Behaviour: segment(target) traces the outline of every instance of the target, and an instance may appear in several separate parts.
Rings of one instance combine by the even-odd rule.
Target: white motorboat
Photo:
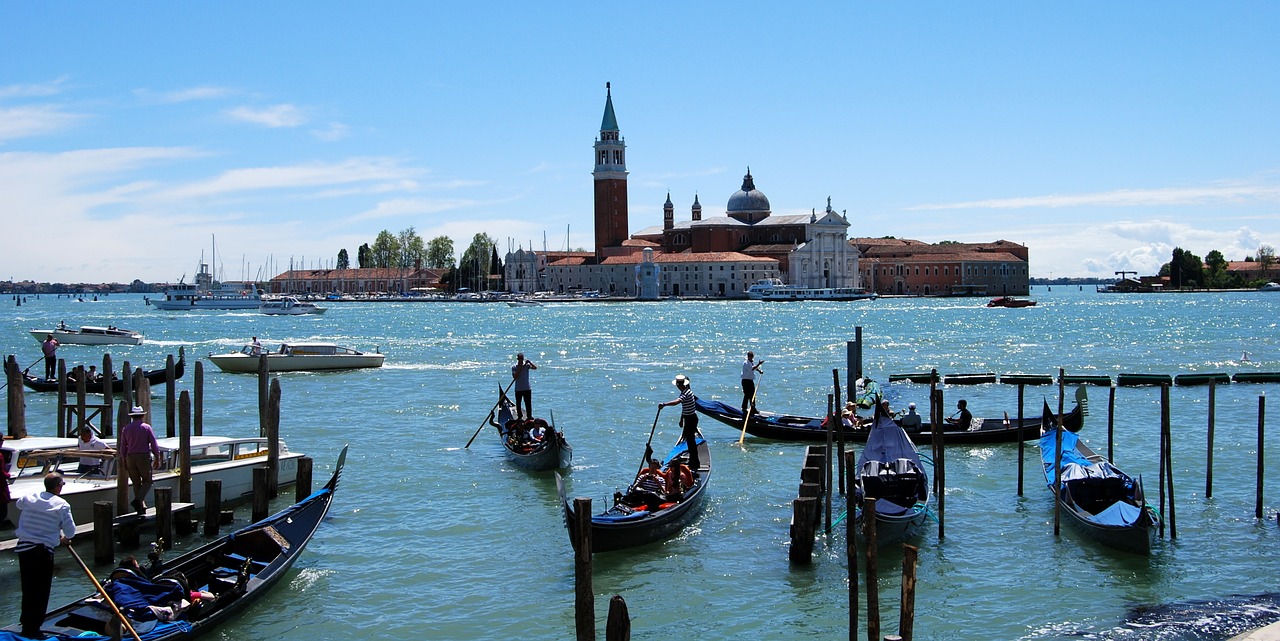
[[[1258,291],[1270,292],[1271,291],[1280,291],[1280,284],[1273,282],[1269,282],[1264,285],[1260,287]]]
[[[93,326],[82,326],[77,329],[69,327],[64,323],[60,323],[57,328],[48,330],[38,330],[34,329],[29,332],[36,341],[43,342],[50,334],[61,344],[98,345],[120,344],[125,345],[138,345],[143,342],[144,336],[137,332],[112,326],[103,327]]]
[[[278,299],[268,300],[264,299],[258,307],[258,312],[269,315],[293,315],[322,314],[328,309],[307,301],[301,301],[293,297],[286,296]]]
[[[796,301],[811,300],[834,301],[849,301],[875,299],[879,296],[874,293],[851,287],[803,287],[786,285],[778,278],[770,278],[758,280],[748,288],[746,293],[748,298],[756,300],[773,301]]]
[[[310,343],[283,343],[278,351],[264,350],[259,346],[247,345],[238,352],[216,355],[211,353],[207,358],[224,372],[243,373],[253,373],[258,371],[259,356],[266,354],[269,371],[276,372],[299,371],[324,371],[381,367],[386,356],[380,353],[366,353],[329,343]]]
[[[160,310],[256,310],[263,301],[255,283],[219,282],[214,280],[207,264],[201,262],[195,283],[180,282],[167,288],[163,299],[152,299],[144,297],[146,303]]]
[[[102,461],[101,473],[77,473],[82,454],[73,438],[29,437],[7,440],[3,444],[11,478],[10,493],[13,498],[43,490],[43,476],[50,471],[60,471],[66,482],[60,495],[71,504],[74,519],[79,524],[93,522],[93,502],[102,501],[116,502],[117,480],[114,449],[101,450],[90,453],[91,460]],[[237,438],[210,436],[192,436],[191,441],[191,493],[195,511],[204,509],[204,481],[215,479],[222,480],[221,498],[223,502],[234,502],[252,495],[252,469],[264,464],[268,455],[267,439],[259,437]],[[154,487],[173,488],[175,502],[177,497],[180,438],[158,438],[163,460],[162,468],[153,472],[153,488],[144,500],[148,506],[154,506]],[[296,482],[297,462],[303,454],[290,452],[284,442],[279,441],[279,484],[283,486]],[[108,447],[115,448],[115,440],[107,440]]]

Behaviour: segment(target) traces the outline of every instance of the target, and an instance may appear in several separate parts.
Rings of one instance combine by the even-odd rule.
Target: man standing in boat
[[[511,367],[514,381],[516,420],[532,419],[532,396],[529,372],[538,368],[532,361],[526,360],[522,352],[517,354],[517,363]],[[521,404],[522,398],[524,403],[524,414],[521,413]]]
[[[696,398],[692,392],[689,378],[682,374],[676,376],[673,382],[680,392],[679,397],[671,401],[659,403],[659,408],[676,405],[681,405],[682,410],[680,420],[680,424],[682,428],[682,438],[686,444],[689,456],[689,466],[696,474],[700,467],[700,461],[696,444],[696,438],[698,434],[698,415],[696,411]]]
[[[763,360],[756,362],[752,351],[746,352],[746,359],[742,365],[741,384],[743,392],[742,411],[745,416],[749,405],[753,412],[756,411],[756,374],[762,372],[761,368],[764,362]]]
[[[42,344],[42,351],[45,362],[45,380],[50,381],[55,380],[57,370],[56,365],[57,359],[56,352],[60,344],[54,337],[53,334],[47,334],[46,340]]]

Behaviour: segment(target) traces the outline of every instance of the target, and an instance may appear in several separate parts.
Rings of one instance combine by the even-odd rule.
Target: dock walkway
[[[139,515],[135,512],[118,516],[113,519],[113,528],[118,529],[123,526],[130,526],[139,527],[154,523],[156,519],[156,507],[147,507],[145,514]],[[172,503],[172,512],[175,517],[188,517],[194,507],[194,503]],[[77,539],[94,531],[94,523],[90,521],[76,526],[76,535]],[[15,537],[0,542],[0,552],[7,552],[16,548],[18,541]]]

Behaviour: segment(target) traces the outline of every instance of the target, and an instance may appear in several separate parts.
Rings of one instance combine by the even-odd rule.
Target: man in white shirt
[[[742,411],[745,416],[746,412],[749,404],[752,411],[756,411],[755,401],[756,391],[756,374],[761,372],[761,367],[765,361],[755,362],[753,352],[747,351],[746,358],[742,365],[741,383],[743,391]]]
[[[16,536],[19,541],[15,549],[19,558],[22,594],[21,617],[22,636],[33,638],[45,638],[40,631],[46,614],[53,576],[54,550],[61,545],[68,544],[75,534],[75,525],[69,504],[59,496],[63,486],[63,477],[54,471],[44,477],[45,491],[20,497],[16,502],[20,515]]]

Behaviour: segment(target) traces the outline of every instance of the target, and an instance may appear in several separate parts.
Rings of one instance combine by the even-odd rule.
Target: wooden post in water
[[[174,531],[173,522],[173,510],[172,487],[155,487],[153,490],[156,515],[156,536],[161,542],[161,548],[167,550],[172,548],[173,535]]]
[[[191,444],[191,399],[188,390],[182,390],[179,400],[179,464],[178,487],[179,501],[183,503],[192,503]]]
[[[878,590],[877,540],[876,497],[864,497],[863,510],[863,531],[866,559],[866,575],[865,582],[867,597],[867,637],[869,641],[880,639],[880,620]]]
[[[267,419],[269,396],[269,379],[268,358],[265,353],[259,357],[258,374],[258,389],[259,423],[260,431],[259,436],[264,437],[267,435]]]
[[[210,479],[205,481],[204,500],[205,504],[203,532],[205,536],[214,536],[218,533],[221,509],[221,479]]]
[[[832,497],[832,467],[834,424],[837,420],[833,413],[834,396],[828,394],[828,403],[825,456],[823,490],[824,494],[825,522],[824,533],[830,533],[832,518]]]
[[[575,625],[577,641],[595,641],[594,593],[592,584],[593,554],[591,532],[591,498],[574,498],[574,514],[577,539],[574,546],[575,554]]]
[[[133,373],[130,362],[126,360],[123,364],[121,372],[123,400],[128,407],[132,407],[135,403],[134,398]],[[122,428],[125,423],[123,421],[119,424]]]
[[[630,641],[631,635],[630,619],[625,601],[620,595],[615,595],[611,598],[606,626],[606,641]]]
[[[845,450],[845,432],[842,418],[838,417],[834,424],[837,431],[837,451],[841,453],[837,456],[838,472],[838,484],[839,492],[843,495],[845,486],[846,472],[845,462],[843,454]],[[839,380],[839,371],[836,367],[832,369],[833,380],[835,416],[842,417],[844,406],[841,399]]]
[[[146,413],[144,419],[148,424],[152,424],[154,420],[154,416],[152,412],[152,396],[151,392],[150,381],[146,379],[141,370],[135,370],[137,381],[136,387],[139,403]]]
[[[5,366],[7,386],[7,436],[14,438],[25,438],[27,434],[25,423],[25,402],[23,384],[23,373],[19,370],[15,355],[9,355],[5,362]]]
[[[1265,415],[1265,395],[1260,395],[1258,402],[1257,445],[1256,499],[1255,517],[1259,519],[1263,518],[1263,483],[1264,479]]]
[[[166,407],[165,420],[166,436],[170,438],[175,437],[176,423],[176,390],[175,369],[175,363],[173,355],[169,354],[166,359],[166,378],[165,389]]]
[[[269,470],[268,481],[268,492],[270,497],[274,499],[278,496],[279,476],[279,434],[281,389],[279,378],[274,378],[271,383],[268,407],[267,436],[267,465]]]
[[[1216,379],[1210,376],[1209,383],[1209,393],[1207,427],[1206,470],[1206,485],[1205,498],[1212,498],[1213,474],[1213,461],[1215,418],[1216,384]]]
[[[914,633],[914,614],[916,583],[916,565],[918,554],[918,548],[910,545],[903,545],[903,570],[900,607],[899,636],[905,641],[911,641]]]
[[[313,459],[307,456],[304,456],[297,459],[297,470],[295,479],[295,503],[300,502],[312,493]]]
[[[268,475],[269,471],[266,466],[257,466],[252,469],[252,521],[257,522],[267,517],[269,513]]]
[[[93,505],[93,516],[94,528],[93,532],[94,548],[94,557],[95,563],[107,563],[113,561],[115,556],[113,522],[114,517],[112,504],[107,501],[96,501]]]
[[[812,560],[812,553],[815,538],[814,527],[819,515],[818,498],[802,495],[793,501],[793,517],[790,529],[791,544],[789,548],[789,559],[791,563],[798,565],[809,565]]]
[[[116,475],[116,497],[115,506],[117,515],[124,514],[129,503],[129,483],[125,465],[125,454],[123,449],[117,448],[115,463]],[[118,416],[120,420],[121,432],[128,423],[128,412],[131,408],[130,404],[131,400],[128,396],[120,401]],[[127,361],[124,367],[127,371],[129,367]],[[127,384],[128,378],[124,378]]]
[[[67,431],[69,428],[66,417],[67,397],[68,392],[67,387],[66,366],[65,359],[58,359],[57,364],[57,406],[58,410],[57,425],[57,437],[62,438],[67,437]]]
[[[1174,474],[1172,456],[1172,438],[1169,396],[1169,385],[1162,385],[1162,419],[1161,423],[1164,434],[1163,440],[1166,446],[1163,452],[1166,474],[1169,504],[1167,518],[1161,520],[1169,522],[1170,540],[1176,540],[1176,507],[1174,487]]]
[[[1114,428],[1115,404],[1117,384],[1113,383],[1109,386],[1109,391],[1107,432],[1108,452],[1107,460],[1115,464],[1114,449]]]
[[[67,426],[74,431],[64,436],[78,438],[81,428],[85,427],[86,423],[87,409],[87,392],[86,371],[84,365],[80,365],[75,368],[76,396],[76,409],[77,417],[74,426],[69,425]]]
[[[203,436],[203,394],[204,372],[202,361],[196,360],[194,367],[193,413],[193,436]]]
[[[1168,418],[1168,385],[1161,384],[1160,421],[1158,425],[1159,435],[1158,443],[1159,443],[1158,451],[1159,511],[1162,516],[1166,514],[1165,490],[1167,486],[1166,477],[1167,471],[1166,464],[1167,432],[1166,425]],[[1159,536],[1163,538],[1166,518],[1161,518],[1157,528]]]
[[[114,399],[114,376],[112,358],[107,352],[103,357],[101,377],[103,389],[103,409],[101,413],[101,436],[108,437],[113,435],[113,411],[115,406]]]
[[[1024,471],[1025,443],[1020,433],[1017,439],[1018,458],[1017,475],[1017,496],[1021,497],[1024,496]],[[1019,432],[1022,428],[1024,423],[1024,400],[1025,384],[1020,382],[1018,386],[1017,418]]]
[[[934,476],[936,477],[939,489],[937,493],[937,506],[938,536],[940,540],[945,538],[945,495],[946,477],[945,454],[945,438],[943,430],[939,429],[934,435],[936,455],[934,461],[935,465]]]
[[[1061,421],[1061,408],[1055,431],[1054,483],[1053,487],[1054,505],[1054,537],[1060,536],[1061,500],[1059,495],[1061,491],[1062,459],[1062,435],[1063,427]],[[1060,409],[1064,404],[1065,382],[1065,370],[1060,367],[1058,377]]]
[[[856,641],[858,634],[858,611],[859,607],[858,588],[859,583],[858,574],[858,562],[856,544],[857,528],[855,515],[858,506],[854,491],[851,487],[846,495],[846,553],[848,568],[850,625],[849,623],[849,641]],[[851,451],[845,453],[852,478],[856,459],[855,453]]]

